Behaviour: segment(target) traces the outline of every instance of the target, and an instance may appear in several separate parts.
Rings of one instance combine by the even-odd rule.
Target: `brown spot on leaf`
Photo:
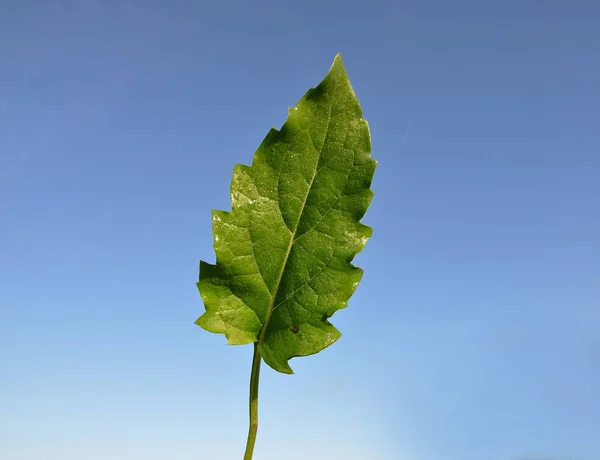
[[[299,326],[293,326],[295,327],[291,328],[291,330],[295,335],[299,330]]]

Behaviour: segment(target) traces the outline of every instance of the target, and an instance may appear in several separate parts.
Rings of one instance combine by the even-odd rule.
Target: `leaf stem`
[[[261,357],[258,348],[258,343],[255,341],[250,383],[249,412],[249,429],[247,443],[244,458],[244,460],[252,460],[255,442],[256,440],[258,425],[258,400],[259,380]]]

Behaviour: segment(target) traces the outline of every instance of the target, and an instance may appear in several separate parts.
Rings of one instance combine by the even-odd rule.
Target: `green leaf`
[[[231,187],[232,212],[212,211],[216,265],[201,262],[198,286],[206,311],[195,323],[211,332],[225,334],[229,344],[245,344],[257,342],[260,355],[269,366],[282,373],[293,373],[288,363],[289,358],[319,353],[342,335],[328,320],[337,310],[344,308],[361,280],[362,270],[350,262],[363,249],[372,232],[371,228],[359,222],[367,210],[373,194],[370,188],[376,164],[370,156],[371,144],[368,123],[362,119],[362,110],[349,81],[341,57],[338,53],[327,76],[316,88],[310,89],[294,108],[290,109],[287,120],[280,130],[271,129],[256,152],[251,166],[235,165]]]

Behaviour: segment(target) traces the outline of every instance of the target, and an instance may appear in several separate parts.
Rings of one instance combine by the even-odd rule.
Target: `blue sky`
[[[265,367],[262,377],[257,460],[482,460],[599,459],[600,410],[600,92],[600,7],[596,2],[472,1],[281,1],[32,1],[0,2],[0,458],[7,460],[182,460],[242,458],[247,428],[247,393],[252,347],[227,347],[223,337],[207,333],[192,323],[204,310],[195,286],[199,258],[213,262],[210,210],[229,208],[229,185],[234,163],[248,163],[269,128],[283,124],[289,107],[324,77],[336,53],[341,52],[372,132],[374,157],[380,162],[372,185],[376,195],[364,220],[375,234],[356,260],[366,273],[348,308],[331,318],[344,337],[319,355],[291,361],[296,375],[280,375]]]

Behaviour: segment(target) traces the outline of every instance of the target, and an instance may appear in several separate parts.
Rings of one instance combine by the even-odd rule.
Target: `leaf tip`
[[[338,69],[345,72],[345,68],[341,54],[342,53],[337,53],[335,57],[334,58],[333,63],[330,70],[334,70]]]

